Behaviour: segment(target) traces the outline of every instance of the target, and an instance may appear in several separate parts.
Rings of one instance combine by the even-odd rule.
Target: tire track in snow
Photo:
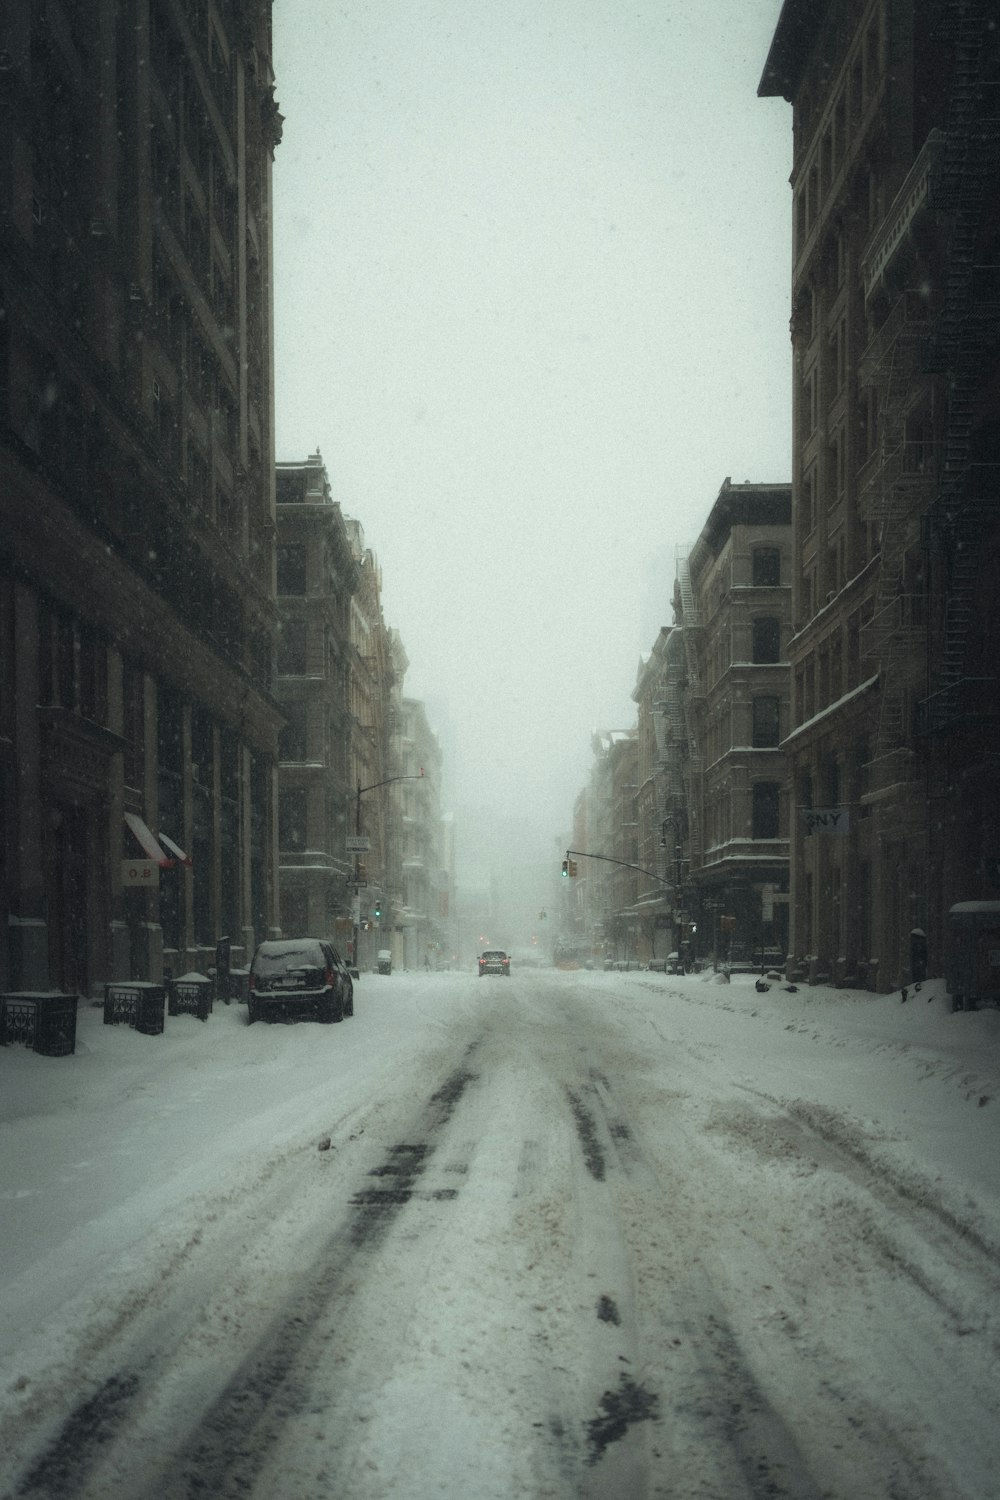
[[[621,1288],[629,1326],[618,1362],[628,1365],[600,1396],[594,1415],[585,1424],[588,1470],[579,1480],[579,1494],[590,1500],[619,1500],[620,1496],[684,1494],[683,1462],[674,1471],[674,1458],[692,1451],[713,1455],[706,1467],[717,1470],[719,1492],[729,1500],[821,1500],[828,1493],[815,1477],[790,1427],[771,1403],[753,1372],[704,1265],[696,1257],[673,1292],[674,1328],[684,1334],[671,1340],[671,1367],[654,1361],[654,1346],[639,1324],[638,1290]],[[566,1089],[585,1165],[594,1182],[614,1195],[619,1187],[669,1199],[623,1108],[606,1069],[590,1066],[578,1089]],[[608,1280],[631,1275],[631,1261],[624,1231],[617,1231],[618,1249],[614,1250]],[[605,1292],[598,1301],[595,1314],[601,1322],[619,1323],[618,1301]],[[648,1457],[633,1437],[633,1428],[648,1421],[652,1429]],[[606,1222],[615,1218],[613,1195],[604,1212]]]
[[[754,1113],[755,1122],[814,1166],[837,1173],[870,1199],[893,1214],[895,1239],[881,1222],[871,1219],[867,1236],[886,1262],[908,1277],[919,1290],[947,1315],[961,1334],[970,1331],[969,1313],[958,1306],[953,1290],[952,1266],[959,1265],[988,1287],[983,1306],[995,1305],[1000,1293],[1000,1250],[939,1199],[932,1184],[907,1176],[875,1157],[858,1126],[834,1112],[801,1100],[784,1103],[762,1092],[743,1086],[744,1091],[772,1105],[779,1112],[770,1118]],[[755,1139],[746,1132],[733,1131],[742,1146],[754,1150]],[[946,1269],[917,1263],[925,1258],[922,1247],[943,1263]],[[904,1247],[903,1240],[916,1233],[923,1244]]]
[[[591,1414],[570,1418],[565,1407],[550,1421],[550,1429],[560,1446],[567,1472],[576,1467],[575,1492],[582,1500],[600,1500],[627,1495],[636,1500],[649,1493],[650,1469],[646,1440],[635,1430],[642,1424],[656,1422],[660,1415],[660,1397],[634,1372],[641,1369],[642,1340],[636,1313],[636,1292],[631,1258],[614,1209],[615,1180],[641,1176],[643,1164],[626,1117],[618,1109],[607,1073],[587,1063],[584,1077],[564,1087],[590,1188],[581,1192],[583,1257],[600,1289],[593,1307],[594,1330],[588,1364],[596,1383]]]
[[[321,1354],[309,1349],[314,1325],[358,1260],[376,1249],[408,1204],[418,1195],[417,1183],[429,1164],[438,1139],[468,1088],[479,1076],[467,1066],[479,1043],[473,1042],[461,1064],[430,1097],[410,1133],[416,1139],[395,1144],[368,1176],[391,1186],[360,1189],[351,1200],[352,1214],[332,1234],[314,1263],[298,1276],[298,1284],[185,1442],[182,1452],[160,1469],[152,1483],[147,1476],[129,1477],[128,1451],[133,1426],[144,1404],[155,1397],[155,1383],[164,1376],[162,1361],[155,1358],[135,1369],[118,1371],[76,1405],[53,1438],[6,1494],[12,1500],[106,1500],[110,1497],[166,1500],[238,1500],[251,1493],[259,1466],[288,1420],[307,1398],[308,1376]],[[430,1195],[435,1202],[454,1196],[454,1191],[439,1190]],[[117,1479],[104,1473],[118,1465]]]

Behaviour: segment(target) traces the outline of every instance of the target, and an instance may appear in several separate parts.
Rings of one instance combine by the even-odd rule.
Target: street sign
[[[366,853],[371,851],[371,840],[369,836],[359,835],[347,836],[346,841],[346,852],[351,853]]]
[[[820,831],[844,835],[849,832],[849,808],[845,806],[814,808],[800,807],[799,812],[810,834]]]

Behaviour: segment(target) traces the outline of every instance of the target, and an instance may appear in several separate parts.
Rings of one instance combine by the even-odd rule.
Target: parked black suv
[[[255,952],[250,971],[248,1002],[248,1025],[260,1020],[290,1021],[304,1017],[327,1023],[339,1022],[353,1014],[353,984],[349,970],[332,945],[321,939],[301,938],[261,943]]]

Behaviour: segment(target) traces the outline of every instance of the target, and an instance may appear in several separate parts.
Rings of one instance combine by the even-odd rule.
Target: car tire
[[[354,1016],[354,1008],[353,989],[352,989],[343,1010],[345,1018],[350,1018]]]
[[[333,1024],[341,1022],[344,1018],[344,1008],[342,998],[338,995],[330,997],[325,1003],[321,1015],[321,1019],[324,1024]]]
[[[251,1025],[260,1019],[258,1008],[252,1000],[248,1002],[247,1024]]]

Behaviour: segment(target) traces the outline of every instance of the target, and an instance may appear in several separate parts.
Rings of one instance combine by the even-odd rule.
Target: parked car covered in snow
[[[353,984],[349,970],[335,949],[325,940],[313,938],[265,941],[257,947],[250,969],[248,995],[248,1025],[258,1021],[291,1021],[304,1018],[332,1024],[353,1015]]]

